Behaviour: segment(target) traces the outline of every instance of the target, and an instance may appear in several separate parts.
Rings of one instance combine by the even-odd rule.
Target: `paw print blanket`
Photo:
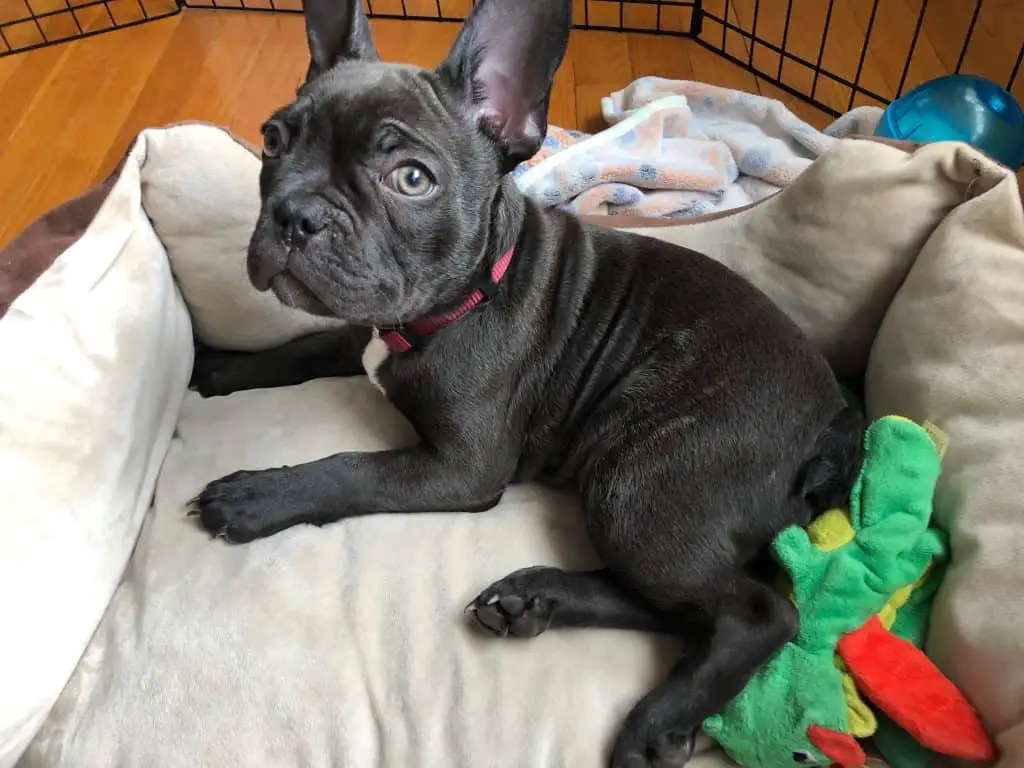
[[[610,128],[593,136],[551,126],[540,153],[512,172],[523,191],[549,206],[561,206],[581,215],[594,215],[671,218],[690,218],[751,204],[789,185],[811,162],[845,136],[872,133],[883,110],[876,107],[858,107],[821,131],[797,117],[782,102],[755,94],[694,82],[645,77],[602,99],[602,113]]]

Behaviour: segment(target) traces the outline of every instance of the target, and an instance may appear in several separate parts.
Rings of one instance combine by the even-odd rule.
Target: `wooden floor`
[[[104,177],[119,160],[134,135],[145,127],[185,120],[203,120],[225,125],[243,137],[255,140],[264,117],[292,97],[307,64],[302,18],[295,15],[188,10],[178,16],[61,45],[0,58],[0,247],[7,243],[33,218]],[[601,129],[599,99],[642,75],[700,80],[781,98],[802,117],[822,127],[830,117],[691,41],[672,37],[576,30],[555,86],[550,113],[551,124],[588,130]],[[375,36],[383,58],[425,65],[435,64],[448,49],[459,27],[453,24],[374,19]],[[884,48],[871,56],[863,77],[882,93],[894,89],[902,63],[888,60]],[[734,0],[729,20],[747,28],[752,24],[754,0]],[[763,11],[758,18],[759,34],[782,36],[781,22]],[[842,44],[827,51],[828,63],[840,71],[852,47]],[[752,56],[741,37],[731,33],[727,48],[742,59]],[[778,66],[764,49],[752,51],[756,63],[767,72]],[[950,69],[942,55],[934,54],[940,72]],[[864,25],[864,19],[853,14],[847,23]],[[837,107],[849,95],[836,90]],[[793,31],[790,42],[799,45],[800,33]],[[989,0],[995,3],[1024,3],[1019,0]],[[848,36],[832,34],[841,44]]]

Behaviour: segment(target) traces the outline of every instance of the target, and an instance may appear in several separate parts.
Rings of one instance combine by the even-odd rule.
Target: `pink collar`
[[[454,322],[481,304],[491,299],[496,293],[498,285],[506,273],[515,251],[514,245],[494,264],[488,280],[475,289],[467,300],[454,310],[436,317],[429,317],[383,331],[381,337],[391,351],[398,353],[407,351],[423,343],[424,339],[444,327]]]

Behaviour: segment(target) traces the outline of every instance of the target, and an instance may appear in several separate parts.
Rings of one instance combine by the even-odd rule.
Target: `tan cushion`
[[[474,630],[461,608],[492,580],[525,565],[554,562],[583,566],[595,564],[574,498],[535,487],[512,488],[497,509],[481,514],[366,517],[318,529],[301,527],[243,547],[212,540],[182,513],[187,501],[206,482],[235,469],[307,461],[341,450],[377,450],[409,442],[412,430],[364,377],[207,399],[189,394],[157,488],[156,501],[123,584],[90,648],[88,663],[64,694],[59,712],[29,751],[21,768],[92,766],[245,766],[249,768],[409,768],[601,766],[609,741],[631,703],[653,685],[672,658],[673,642],[626,632],[553,632],[529,642],[501,642]],[[710,756],[694,762],[694,768],[717,768],[724,763]]]
[[[1013,175],[964,146],[950,153],[947,165],[964,178],[963,203],[951,212],[926,242],[886,316],[872,350],[867,379],[867,399],[874,417],[893,412],[934,422],[947,432],[951,439],[936,497],[936,516],[952,531],[953,564],[938,596],[932,620],[928,650],[945,672],[970,696],[1005,751],[1001,768],[1024,766],[1024,223],[1019,190]]]
[[[702,251],[746,276],[783,308],[820,347],[841,376],[862,374],[865,369],[871,344],[891,299],[921,247],[941,218],[962,200],[963,168],[949,163],[949,145],[932,145],[912,154],[882,143],[848,139],[818,159],[786,191],[732,215],[670,226],[633,230]]]
[[[477,589],[511,569],[532,563],[585,564],[591,559],[573,499],[531,487],[510,492],[499,508],[484,514],[374,517],[318,529],[299,529],[241,548],[208,541],[183,514],[184,503],[205,481],[231,470],[313,459],[334,451],[392,446],[409,439],[407,427],[362,379],[313,382],[298,388],[244,393],[205,402],[190,394],[160,479],[156,503],[125,580],[73,680],[23,761],[22,768],[95,765],[367,766],[497,766],[600,765],[623,714],[671,658],[672,644],[636,634],[594,631],[552,633],[529,643],[500,643],[474,636],[460,623],[459,609]],[[958,148],[939,144],[909,156],[891,147],[848,140],[823,160],[830,173],[807,173],[780,196],[733,217],[649,231],[708,251],[739,269],[774,296],[849,372],[860,373],[887,305],[933,232],[975,188],[976,164],[963,162]],[[296,333],[301,320],[255,304],[239,267],[244,251],[241,222],[233,240],[203,251],[205,226],[192,231],[189,219],[241,203],[229,188],[255,185],[255,167],[213,128],[191,127],[188,138],[147,131],[147,167],[167,169],[145,191],[156,226],[172,244],[171,257],[194,311],[205,317],[207,337],[258,345],[238,324],[281,323],[262,344]],[[235,310],[217,315],[218,290],[227,292]],[[722,765],[721,757],[711,752],[693,765]],[[209,269],[205,280],[188,281],[192,269]],[[996,697],[1014,694],[1009,675]],[[165,178],[173,178],[174,195],[162,194]],[[984,467],[993,454],[983,451],[974,459]],[[197,144],[218,147],[214,161]],[[204,157],[201,171],[187,170]]]
[[[150,500],[176,421],[191,362],[192,343],[188,316],[171,279],[166,255],[141,206],[139,156],[133,153],[117,173],[98,189],[50,213],[0,254],[0,522],[0,768],[11,767],[43,722],[78,663],[106,609],[128,561]]]

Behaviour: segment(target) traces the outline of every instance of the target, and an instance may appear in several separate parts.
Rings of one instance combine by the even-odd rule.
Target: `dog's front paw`
[[[696,737],[696,730],[671,727],[656,721],[649,721],[639,728],[632,728],[628,722],[618,738],[611,761],[611,768],[683,768],[689,761],[695,749]]]
[[[529,638],[539,635],[549,627],[557,604],[556,583],[560,571],[554,568],[532,567],[517,571],[496,582],[481,592],[466,608],[481,628],[501,637],[509,636]]]
[[[197,345],[189,387],[205,398],[227,395],[246,388],[242,375],[246,356],[240,353],[217,351]]]
[[[237,471],[210,483],[190,504],[190,514],[198,517],[202,526],[213,535],[220,536],[233,543],[243,543],[265,537],[298,523],[310,521],[301,513],[301,499],[288,490],[294,486],[290,483],[287,467],[257,471]]]

